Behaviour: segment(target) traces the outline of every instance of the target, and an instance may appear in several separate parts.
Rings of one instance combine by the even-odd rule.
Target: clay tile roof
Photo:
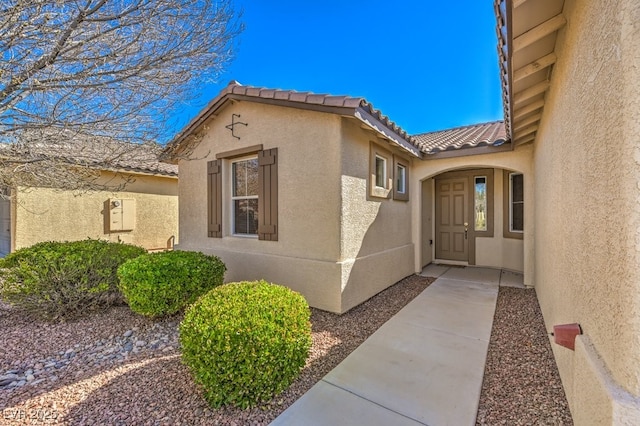
[[[290,90],[272,89],[242,85],[233,79],[209,104],[206,108],[197,115],[167,146],[165,153],[170,157],[184,139],[209,117],[229,96],[244,96],[253,98],[270,99],[278,101],[285,101],[289,107],[298,104],[302,107],[309,105],[338,108],[361,109],[377,119],[386,127],[394,132],[410,144],[415,145],[410,135],[375,108],[362,97],[338,96],[323,94],[317,94],[309,92],[301,92]]]
[[[35,130],[24,133],[20,139],[22,143],[10,144],[4,144],[2,148],[19,157],[63,160],[69,163],[98,169],[170,176],[178,176],[178,166],[162,162],[158,159],[163,147],[154,143],[141,144],[124,142],[104,137],[94,137],[66,131],[51,132],[46,130]]]
[[[273,98],[275,94],[276,91],[272,89],[264,89],[260,91],[260,95],[259,96],[263,98]]]
[[[505,126],[503,121],[496,121],[492,122],[464,126],[446,130],[420,134],[413,136],[413,142],[423,153],[430,154],[434,154],[438,152],[485,146],[498,146],[502,145],[508,141]]]

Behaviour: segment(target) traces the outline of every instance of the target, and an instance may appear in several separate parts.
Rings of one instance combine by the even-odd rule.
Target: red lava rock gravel
[[[534,289],[525,289],[500,287],[488,352],[484,378],[476,423],[478,425],[572,425],[573,423],[536,296]]]
[[[301,396],[390,318],[428,286],[434,279],[411,275],[342,316],[312,309],[313,342],[308,361],[300,376],[289,389],[277,396],[269,404],[247,410],[233,408],[209,409],[187,370],[180,360],[177,329],[181,317],[177,316],[155,322],[136,315],[125,307],[114,308],[104,313],[94,314],[75,322],[50,324],[24,317],[20,312],[0,303],[0,330],[3,342],[0,346],[0,375],[5,378],[5,386],[0,386],[0,424],[143,425],[266,425]]]

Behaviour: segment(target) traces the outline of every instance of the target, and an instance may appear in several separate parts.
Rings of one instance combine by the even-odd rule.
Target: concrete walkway
[[[428,266],[422,274],[439,277],[436,281],[380,328],[333,370],[270,424],[274,425],[368,425],[471,425],[475,423],[488,347],[499,286],[503,273],[496,269]]]

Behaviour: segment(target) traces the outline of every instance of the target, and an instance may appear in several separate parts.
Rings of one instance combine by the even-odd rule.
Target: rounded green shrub
[[[177,251],[171,251],[146,254],[123,264],[118,268],[119,286],[129,307],[135,312],[144,315],[154,317],[173,314],[184,309],[188,305],[194,302],[199,297],[213,288],[222,284],[226,267],[218,257],[206,255],[199,252]]]
[[[205,399],[214,407],[230,405],[246,408],[267,401],[290,386],[305,364],[311,344],[310,309],[305,299],[299,294],[285,287],[261,281],[232,283],[221,286],[204,295],[188,309],[180,326],[180,338],[183,362],[189,367],[196,382],[203,387]]]
[[[88,239],[88,240],[69,242],[42,242],[26,248],[19,249],[0,260],[0,297],[11,304],[49,319],[70,319],[91,311],[122,303],[122,295],[118,289],[117,269],[121,264],[146,252],[143,248],[119,243]]]

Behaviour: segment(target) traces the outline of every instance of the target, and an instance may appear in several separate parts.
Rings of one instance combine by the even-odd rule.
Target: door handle
[[[468,222],[464,222],[464,236],[465,240],[467,239],[468,235]]]

